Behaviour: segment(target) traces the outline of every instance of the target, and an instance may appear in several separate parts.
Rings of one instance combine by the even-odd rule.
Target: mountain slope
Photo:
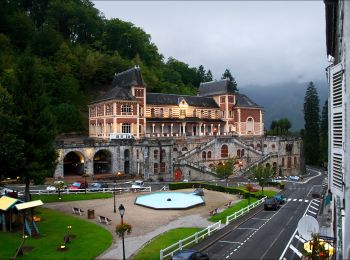
[[[281,85],[259,86],[254,86],[240,87],[239,89],[241,93],[246,94],[255,102],[264,107],[265,113],[265,128],[269,129],[272,121],[285,117],[289,119],[292,124],[292,131],[298,131],[304,127],[304,117],[303,112],[304,96],[309,82],[303,83],[291,82]],[[328,89],[326,81],[319,81],[315,82],[320,100],[320,113],[324,103],[328,95]]]

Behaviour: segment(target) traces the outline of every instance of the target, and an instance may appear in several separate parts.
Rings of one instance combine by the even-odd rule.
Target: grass
[[[83,200],[102,199],[114,197],[112,193],[91,193],[83,194],[85,193],[80,193],[78,194],[61,194],[61,199],[59,199],[57,194],[53,194],[49,195],[45,194],[39,195],[32,195],[32,200],[41,200],[45,203],[57,202],[61,202],[74,201]]]
[[[210,217],[208,220],[214,222],[222,221],[222,223],[225,223],[226,221],[226,217],[247,206],[248,206],[248,199],[243,199],[243,200],[235,204],[231,207],[228,208],[222,212]],[[278,192],[271,190],[264,190],[264,196],[271,197],[272,197]],[[262,193],[260,189],[258,192],[254,192],[253,194],[257,195],[261,195]],[[252,197],[250,199],[250,203],[257,201],[257,199]]]
[[[43,221],[38,223],[40,234],[40,238],[32,238],[30,237],[26,239],[24,246],[29,247],[33,247],[33,251],[23,253],[25,255],[19,258],[25,260],[28,259],[38,260],[45,259],[93,259],[102,253],[112,245],[112,234],[105,229],[97,225],[81,219],[82,218],[66,215],[59,212],[44,208],[36,208],[36,215],[41,217]],[[14,256],[15,252],[21,241],[21,232],[14,233],[0,232],[0,259],[8,259]],[[68,250],[64,252],[57,251],[57,249],[63,241],[68,225],[72,225],[71,234],[76,236],[68,245]]]
[[[160,256],[160,250],[165,248],[173,244],[178,242],[180,240],[192,235],[197,232],[203,229],[199,228],[178,228],[169,231],[160,235],[156,237],[144,247],[135,255],[133,259],[136,260],[145,260],[143,259],[152,260],[158,260]]]

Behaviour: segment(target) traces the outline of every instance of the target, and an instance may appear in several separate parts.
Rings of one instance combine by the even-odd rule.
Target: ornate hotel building
[[[262,136],[264,132],[263,115],[262,107],[253,102],[246,96],[235,91],[230,81],[226,79],[218,81],[214,81],[200,84],[198,96],[155,93],[147,93],[146,86],[139,67],[135,67],[126,71],[116,74],[112,83],[112,88],[89,105],[89,137],[108,139],[111,133],[130,133],[137,139],[145,137],[168,137],[233,135],[238,136]]]

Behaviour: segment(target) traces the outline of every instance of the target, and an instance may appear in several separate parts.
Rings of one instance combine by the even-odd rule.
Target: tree
[[[222,74],[222,78],[220,79],[229,79],[229,80],[232,85],[234,89],[234,90],[238,91],[237,87],[237,83],[235,79],[232,75],[229,69],[226,69],[224,73]]]
[[[213,80],[213,76],[211,70],[208,70],[205,77],[206,82],[214,81]]]
[[[198,68],[197,73],[199,80],[200,84],[202,82],[206,82],[206,72],[203,65],[200,65]]]
[[[310,82],[307,88],[304,100],[304,119],[305,123],[304,132],[304,148],[305,160],[307,164],[313,164],[315,165],[319,163],[320,153],[320,142],[319,129],[320,129],[319,125],[320,121],[319,114],[319,99],[316,88],[312,82]]]
[[[50,100],[47,94],[46,89],[45,80],[40,73],[40,67],[27,52],[19,61],[16,71],[17,82],[13,86],[13,95],[16,106],[16,112],[20,117],[21,128],[19,130],[19,135],[24,141],[24,164],[22,170],[25,182],[25,186],[26,200],[29,200],[29,188],[31,180],[40,180],[49,175],[52,176],[55,168],[55,164],[57,156],[55,151],[54,142],[56,134],[56,121],[51,111]]]
[[[252,173],[255,178],[257,178],[257,180],[262,189],[262,195],[264,192],[264,190],[263,190],[266,183],[273,175],[273,169],[269,166],[258,165],[252,168]]]
[[[11,177],[13,178],[17,176],[18,173],[17,168],[23,164],[24,155],[23,157],[24,142],[20,137],[18,131],[21,127],[20,118],[14,114],[14,108],[15,108],[12,97],[5,88],[0,85],[0,148],[0,180],[4,177]]]
[[[281,118],[278,122],[278,126],[280,129],[281,130],[281,134],[288,134],[289,130],[291,127],[292,126],[290,120],[289,122],[288,118]]]
[[[320,129],[321,145],[320,143],[321,151],[321,160],[324,164],[325,163],[328,161],[328,100],[326,100],[323,107],[322,111],[321,124]]]
[[[228,159],[228,160],[221,164],[216,165],[214,168],[214,170],[218,176],[218,177],[223,178],[226,180],[226,186],[228,186],[228,180],[229,176],[233,174],[234,167],[235,163],[235,160],[231,158]]]

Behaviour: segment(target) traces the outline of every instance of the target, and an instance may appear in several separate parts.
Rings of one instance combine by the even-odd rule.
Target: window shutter
[[[331,179],[332,187],[342,192],[343,188],[344,168],[343,164],[344,162],[344,154],[343,150],[344,134],[345,117],[344,96],[344,85],[343,68],[341,63],[330,68],[330,129],[331,143],[330,141],[331,149],[331,156],[330,160],[331,166]]]

